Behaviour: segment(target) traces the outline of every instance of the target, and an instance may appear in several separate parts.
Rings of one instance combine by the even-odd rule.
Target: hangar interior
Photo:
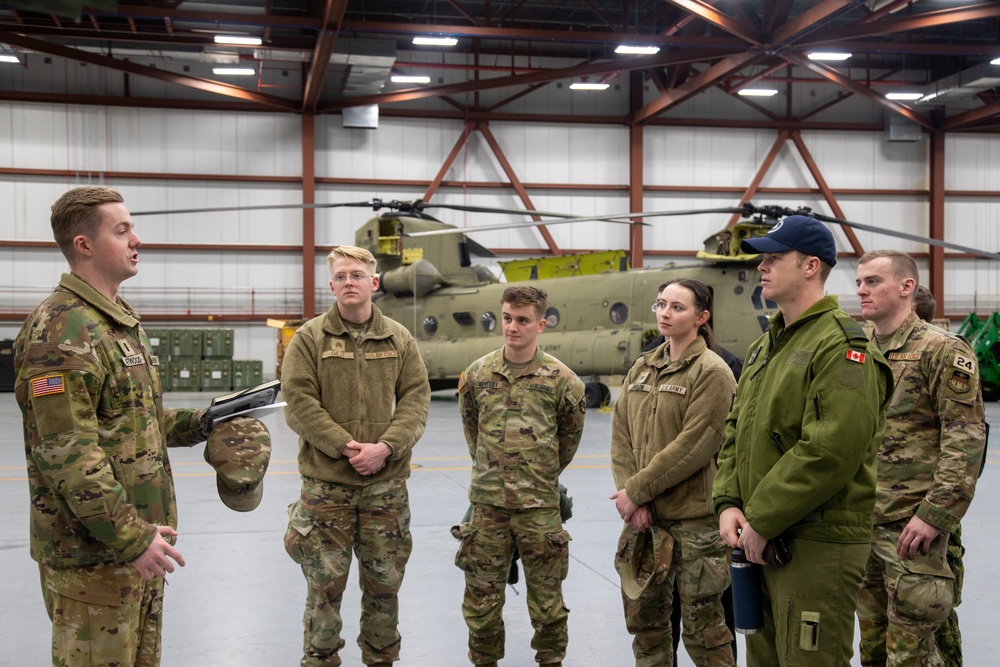
[[[744,202],[810,208],[825,215],[993,252],[1000,248],[1000,4],[938,0],[688,2],[684,0],[491,2],[352,0],[94,0],[0,0],[0,197],[7,205],[0,236],[0,339],[14,338],[25,315],[48,293],[66,267],[48,228],[49,205],[67,188],[89,183],[120,189],[142,237],[139,275],[124,284],[121,293],[144,315],[144,325],[234,327],[236,356],[264,360],[265,377],[274,377],[276,332],[264,321],[309,318],[332,305],[325,256],[334,245],[355,243],[355,230],[375,214],[370,207],[322,207],[381,199],[558,213],[582,217],[734,207]],[[730,213],[647,218],[645,226],[590,222],[527,228],[515,225],[531,216],[442,209],[429,211],[496,255],[475,259],[499,276],[499,260],[626,249],[633,267],[693,263],[706,238],[736,221]],[[938,301],[938,315],[959,323],[969,312],[988,314],[1000,307],[1000,264],[969,252],[835,224],[840,260],[827,286],[849,312],[860,314],[853,284],[857,258],[864,251],[887,246],[912,253]],[[0,544],[5,576],[0,645],[28,651],[16,664],[38,664],[40,602],[27,553],[18,415],[11,393],[2,395],[7,452],[0,462],[5,537]],[[439,536],[468,481],[454,406],[444,402],[432,412],[439,456],[456,456],[455,470],[436,470],[455,497],[426,492],[427,530],[441,560],[453,545]],[[280,539],[282,503],[273,504],[243,523],[195,504],[181,517],[204,538],[200,548],[211,554],[224,543],[250,560],[254,541]],[[610,582],[606,542],[617,535],[604,506],[592,498],[596,519],[577,522],[580,568]],[[986,574],[986,497],[972,504],[982,531],[970,527],[970,581]],[[570,664],[615,664],[612,651],[628,651],[627,641],[618,635],[608,646],[586,646]],[[612,591],[599,604],[577,603],[595,630],[620,609]],[[595,411],[587,455],[606,468],[605,415]],[[181,644],[198,651],[198,625],[188,619],[163,664],[200,664],[169,655]],[[207,471],[193,467],[189,497],[212,503]],[[268,602],[288,596],[270,587],[264,567],[246,570],[247,587],[264,586]],[[989,590],[971,589],[961,610],[988,609]],[[572,473],[580,486],[611,487],[607,469],[592,481],[582,467]],[[288,463],[294,460],[294,436],[272,417]],[[246,608],[246,591],[227,589],[239,606],[211,606],[228,617]],[[417,565],[410,591],[432,595],[438,579],[423,579]],[[292,664],[287,651],[269,662],[220,658],[208,664]],[[269,654],[270,638],[232,630],[246,644]],[[986,633],[969,628],[979,661],[988,665]],[[298,598],[288,601],[283,641],[294,635]],[[411,664],[463,664],[431,651]],[[454,45],[413,43],[428,38],[453,38]],[[168,396],[168,401],[198,403],[199,396]],[[33,618],[23,633],[8,621]],[[810,56],[849,53],[839,61]],[[622,44],[646,51],[615,53]],[[180,209],[229,209],[178,214]]]

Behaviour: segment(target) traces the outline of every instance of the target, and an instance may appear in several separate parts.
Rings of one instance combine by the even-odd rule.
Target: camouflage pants
[[[470,520],[460,525],[461,543],[454,563],[465,572],[466,585],[462,609],[469,631],[469,657],[474,665],[499,661],[504,655],[505,634],[502,611],[505,600],[505,588],[514,545],[519,549],[526,582],[528,611],[535,632],[530,646],[536,651],[536,661],[541,664],[558,663],[564,658],[568,641],[568,610],[563,603],[562,582],[567,577],[569,562],[569,535],[563,528],[558,508],[541,508],[521,510],[509,510],[475,503]]]
[[[841,667],[850,664],[853,651],[854,620],[857,594],[863,575],[869,548],[869,544],[844,544],[793,537],[785,540],[792,560],[782,568],[762,566],[762,599],[764,607],[764,629],[759,633],[746,635],[747,667]]]
[[[52,663],[54,667],[157,667],[160,663],[163,595],[163,578],[146,582],[132,566],[127,564],[99,564],[69,568],[57,568],[44,564],[39,564],[43,596],[47,611],[52,623]]]
[[[921,665],[925,667],[944,666],[933,636],[948,617],[954,600],[954,578],[946,560],[948,534],[942,534],[932,542],[930,552],[902,562],[895,553],[900,534],[909,520],[905,519],[893,523],[875,526],[863,584],[858,596],[858,615],[861,632],[860,648],[862,664],[868,666],[902,667],[908,665]]]
[[[305,611],[302,667],[337,666],[342,664],[338,652],[345,645],[340,635],[343,625],[340,608],[348,577],[353,551],[358,557],[360,585],[362,590],[359,643],[364,664],[390,663],[399,659],[401,638],[398,632],[398,593],[412,548],[408,494],[405,479],[396,479],[361,487],[344,486],[304,477],[300,500],[289,506],[289,526],[284,538],[286,551],[302,568],[308,587]]]
[[[728,555],[725,543],[719,534],[717,517],[713,516],[702,518],[658,523],[674,537],[673,559],[669,571],[651,582],[636,601],[622,595],[627,630],[634,636],[633,647],[636,667],[668,667],[673,664],[673,648],[671,618],[675,584],[680,597],[684,646],[697,667],[731,667],[735,664],[730,643],[733,638],[725,623],[725,616],[721,600],[722,593],[729,585]]]
[[[948,564],[955,577],[954,583],[955,599],[953,607],[947,619],[934,635],[942,659],[946,667],[963,667],[962,640],[956,608],[961,602],[961,595],[964,578],[964,565],[963,560],[965,549],[961,542],[961,526],[949,538],[947,557]]]

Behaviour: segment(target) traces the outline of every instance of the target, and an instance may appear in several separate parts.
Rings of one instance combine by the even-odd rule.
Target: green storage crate
[[[158,359],[159,363],[156,368],[159,376],[162,391],[167,392],[172,390],[171,363],[169,359],[165,356],[160,356]]]
[[[201,361],[201,390],[218,392],[221,391],[230,391],[232,388],[232,361],[228,359],[205,359]]]
[[[189,357],[171,358],[170,368],[171,370],[171,391],[199,391],[201,386],[201,359]]]
[[[172,352],[171,347],[171,330],[163,328],[143,328],[150,341],[151,348],[150,352],[154,355],[158,356],[162,361],[170,357]]]
[[[173,329],[171,332],[171,358],[181,358],[200,359],[202,356],[202,329]]]
[[[211,328],[202,330],[202,350],[201,355],[203,359],[232,359],[234,343],[234,330],[230,328]]]
[[[263,362],[260,360],[233,360],[232,365],[232,370],[233,390],[243,389],[255,386],[259,384],[263,381],[262,374]]]

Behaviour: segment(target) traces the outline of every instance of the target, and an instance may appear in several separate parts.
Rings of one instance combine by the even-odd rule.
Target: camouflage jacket
[[[893,371],[895,387],[887,413],[886,433],[879,452],[877,494],[874,523],[883,524],[916,515],[945,532],[954,532],[972,501],[985,442],[984,408],[981,396],[976,357],[965,340],[922,321],[912,312],[884,346],[883,351]]]
[[[282,381],[283,395],[288,404],[285,410],[286,423],[300,436],[298,461],[300,474],[324,481],[362,487],[409,475],[411,450],[424,432],[429,411],[430,391],[427,373],[414,338],[401,324],[383,316],[375,305],[369,329],[356,342],[334,305],[328,312],[305,323],[292,339],[282,361]],[[385,442],[393,449],[382,470],[372,475],[362,476],[342,454],[344,446],[353,439],[359,442]]]
[[[884,434],[886,408],[891,391],[892,377],[887,362],[864,334],[860,325],[837,307],[837,297],[828,296],[815,303],[786,328],[781,311],[771,317],[769,330],[749,348],[734,404],[727,418],[725,440],[718,458],[719,470],[713,487],[714,507],[717,515],[729,507],[741,507],[751,526],[768,540],[782,534],[833,543],[865,543],[871,539],[876,476],[876,455]]]
[[[163,410],[157,360],[133,310],[121,297],[113,302],[75,274],[63,274],[58,288],[27,318],[15,342],[16,397],[22,412],[31,507],[30,514],[31,554],[34,559],[57,567],[132,561],[152,543],[156,525],[177,526],[175,495],[166,446],[186,446],[204,440],[199,423],[202,410]]]
[[[700,335],[690,344],[677,361],[671,361],[668,354],[669,342],[643,354],[628,372],[615,405],[612,426],[611,457],[616,489],[626,489],[631,500],[640,506],[651,502],[657,520],[693,519],[712,515],[711,488],[717,471],[716,456],[722,443],[726,417],[736,392],[736,382],[726,362],[708,348]]]
[[[459,386],[459,398],[464,431],[473,463],[469,501],[508,509],[559,508],[558,478],[575,454],[582,436],[585,415],[584,384],[571,370],[555,358],[539,349],[527,367],[515,378],[507,366],[502,348],[473,362],[462,375]]]

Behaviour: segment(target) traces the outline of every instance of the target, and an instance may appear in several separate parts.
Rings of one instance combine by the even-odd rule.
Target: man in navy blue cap
[[[875,486],[875,458],[885,430],[885,410],[892,383],[891,369],[855,320],[839,309],[836,296],[824,296],[825,282],[837,258],[834,237],[822,222],[806,216],[791,216],[776,224],[766,235],[742,241],[743,251],[761,254],[762,295],[780,306],[763,336],[750,346],[718,459],[719,469],[713,488],[714,508],[720,519],[720,532],[731,547],[742,547],[750,561],[762,565],[763,632],[746,636],[748,667],[841,667],[851,662],[855,606],[868,555]],[[777,537],[787,546],[787,554],[777,551]]]

